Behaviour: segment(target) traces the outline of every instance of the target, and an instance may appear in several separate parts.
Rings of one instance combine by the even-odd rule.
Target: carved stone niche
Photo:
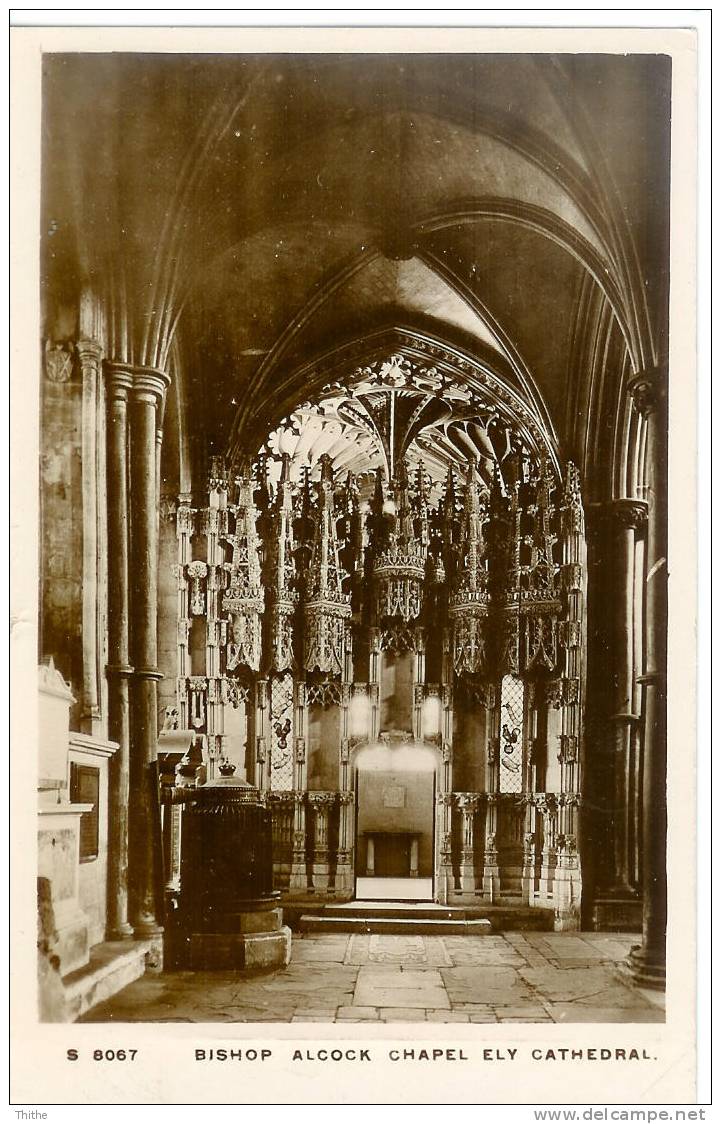
[[[560,748],[558,756],[559,763],[564,764],[570,764],[576,762],[578,758],[578,738],[574,735],[566,734],[559,735]]]
[[[191,599],[190,606],[192,615],[197,616],[202,616],[205,612],[205,596],[202,587],[202,580],[207,577],[208,571],[208,565],[199,559],[190,563],[186,567],[186,573],[191,583]]]

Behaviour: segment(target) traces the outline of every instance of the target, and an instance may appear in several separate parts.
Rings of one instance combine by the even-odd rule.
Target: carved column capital
[[[127,400],[128,394],[133,384],[133,377],[132,372],[129,368],[106,361],[104,365],[106,389],[110,400]]]
[[[334,804],[338,795],[336,792],[320,791],[316,791],[307,793],[308,802],[315,808],[319,810],[327,810],[330,806]]]
[[[160,403],[171,381],[169,375],[160,369],[138,366],[126,368],[131,372],[133,379],[131,394],[135,400],[150,403],[156,406]]]
[[[101,362],[103,353],[101,345],[95,340],[82,338],[76,342],[76,351],[79,359],[82,366],[88,366],[93,365],[98,370]]]
[[[632,398],[634,410],[642,417],[647,417],[658,408],[665,393],[665,381],[661,368],[653,367],[639,372],[632,377],[627,384],[627,392]]]
[[[645,501],[637,499],[620,498],[589,506],[590,512],[600,526],[636,530],[642,528],[646,525],[648,517],[648,505]]]

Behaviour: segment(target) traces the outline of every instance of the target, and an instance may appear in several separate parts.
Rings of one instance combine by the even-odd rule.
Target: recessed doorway
[[[408,744],[392,748],[383,744],[362,751],[356,762],[356,868],[355,895],[357,900],[410,901],[432,901],[434,896],[435,771],[437,758],[429,748]]]

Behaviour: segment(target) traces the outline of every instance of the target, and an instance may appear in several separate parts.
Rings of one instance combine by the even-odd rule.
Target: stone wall
[[[39,645],[41,659],[52,655],[55,665],[70,685],[74,696],[70,714],[70,728],[79,729],[83,667],[82,629],[83,519],[81,464],[82,424],[80,384],[73,381],[56,383],[45,379],[41,391],[41,422],[43,437],[40,465],[41,538],[40,545],[40,610]]]

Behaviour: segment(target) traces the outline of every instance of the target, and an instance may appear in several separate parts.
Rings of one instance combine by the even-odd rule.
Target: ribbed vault
[[[657,191],[668,149],[663,127],[669,77],[665,60],[589,57],[585,62],[553,56],[228,56],[59,55],[46,58],[44,247],[46,337],[101,336],[109,358],[183,373],[179,410],[191,419],[195,443],[224,453],[255,418],[261,428],[304,401],[303,383],[289,389],[287,380],[342,343],[403,325],[487,362],[538,421],[558,451],[597,472],[586,422],[574,405],[588,401],[599,419],[612,413],[617,451],[629,444],[619,390],[621,377],[655,363],[662,340],[666,212]],[[598,347],[593,318],[583,316],[591,286],[611,349],[621,353],[612,370],[605,366],[589,398],[586,382]],[[638,145],[638,115],[646,122],[646,144]],[[599,488],[624,487],[608,477]]]

